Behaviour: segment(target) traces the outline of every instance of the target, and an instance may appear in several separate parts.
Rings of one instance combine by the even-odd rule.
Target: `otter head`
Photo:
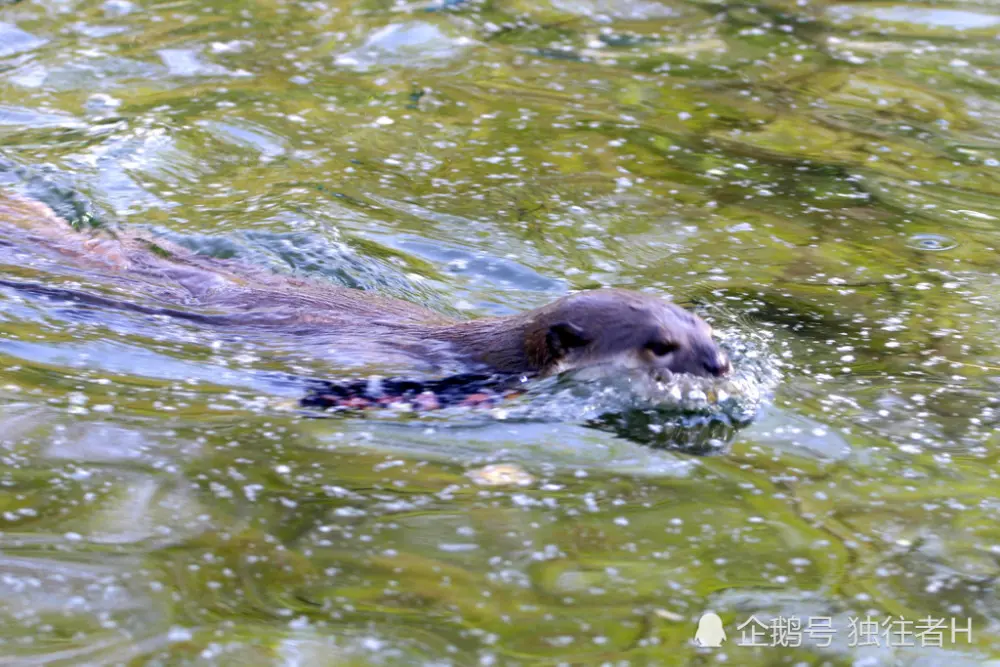
[[[732,370],[728,357],[714,342],[710,326],[700,318],[678,306],[650,295],[625,290],[601,289],[567,296],[533,313],[528,340],[529,352],[533,362],[543,375],[579,368],[602,367],[613,373],[616,369],[645,370],[656,376],[683,373],[708,377],[720,377]]]

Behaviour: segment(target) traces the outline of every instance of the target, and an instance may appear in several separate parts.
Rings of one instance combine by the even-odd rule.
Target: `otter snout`
[[[713,345],[703,351],[701,362],[702,367],[707,374],[714,377],[722,377],[727,375],[731,372],[732,368],[730,361],[727,354],[717,347]]]
[[[732,367],[727,354],[712,342],[702,342],[691,346],[688,354],[681,355],[676,364],[670,364],[672,371],[707,377],[723,377],[731,373]]]

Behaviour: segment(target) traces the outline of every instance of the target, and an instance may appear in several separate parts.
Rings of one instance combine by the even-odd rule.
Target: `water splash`
[[[730,357],[734,370],[727,378],[705,378],[682,374],[660,379],[638,372],[604,377],[581,383],[585,372],[572,373],[540,383],[530,391],[525,405],[509,410],[503,418],[516,419],[581,420],[591,425],[643,443],[703,452],[721,449],[739,429],[749,424],[770,398],[781,377],[780,362],[768,348],[766,336],[746,331],[742,326],[716,332],[721,344]]]

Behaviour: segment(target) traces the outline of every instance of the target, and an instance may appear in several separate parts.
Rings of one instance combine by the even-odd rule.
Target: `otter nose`
[[[703,363],[704,370],[711,376],[720,377],[727,375],[731,371],[732,367],[727,355],[723,352],[718,350],[714,350],[709,352],[704,358]]]

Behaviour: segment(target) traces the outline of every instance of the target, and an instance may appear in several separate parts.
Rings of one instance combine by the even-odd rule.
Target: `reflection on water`
[[[355,49],[337,55],[333,63],[338,66],[363,70],[375,67],[399,66],[397,67],[443,65],[462,54],[463,48],[474,44],[473,40],[463,36],[452,38],[445,34],[439,26],[430,23],[418,22],[390,24],[369,34],[362,45]]]
[[[960,30],[993,28],[1000,25],[1000,15],[993,15],[975,11],[900,5],[868,8],[863,5],[859,7],[841,6],[831,7],[831,12],[845,16],[862,15],[884,21],[897,22]]]
[[[702,664],[985,664],[1000,657],[996,471],[998,455],[997,232],[1000,202],[1000,14],[986,3],[919,4],[770,0],[752,5],[616,0],[516,2],[25,1],[0,4],[0,182],[46,202],[75,224],[137,224],[208,254],[407,298],[454,314],[497,315],[541,305],[567,290],[609,285],[664,293],[710,317],[750,378],[746,414],[715,401],[674,415],[639,392],[606,384],[546,384],[504,412],[308,417],[289,407],[288,375],[325,377],[340,370],[330,349],[305,349],[289,339],[205,328],[3,288],[0,299],[0,664]],[[736,627],[750,617],[823,616],[842,628],[849,617],[972,619],[973,639],[931,647],[850,646],[845,632],[828,647],[741,648]],[[120,299],[151,300],[4,236],[4,280],[50,284]],[[704,611],[719,613],[732,641],[713,652],[690,643]]]

